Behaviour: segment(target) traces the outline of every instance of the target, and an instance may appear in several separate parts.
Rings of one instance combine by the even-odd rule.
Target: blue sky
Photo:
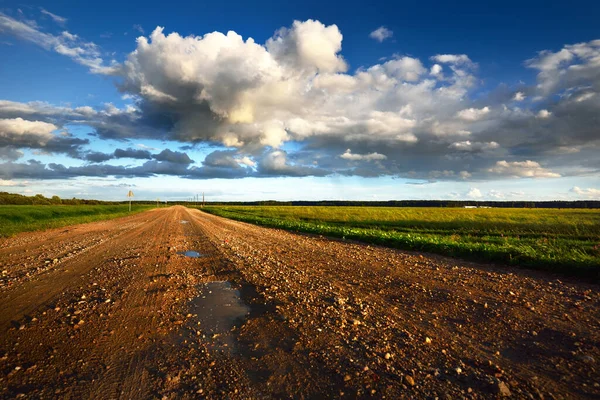
[[[65,1],[27,2],[0,1],[0,190],[67,197],[122,199],[131,187],[139,198],[184,199],[203,191],[213,200],[306,199],[466,199],[489,200],[576,199],[600,198],[600,123],[600,6],[595,2],[558,2],[510,1],[492,5],[482,2],[370,2],[334,2],[313,1],[297,3],[243,2],[103,2],[91,5]]]

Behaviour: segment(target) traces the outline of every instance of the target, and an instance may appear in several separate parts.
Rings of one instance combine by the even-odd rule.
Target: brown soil
[[[600,296],[597,285],[567,280],[548,274],[474,263],[258,227],[217,217],[181,207],[170,207],[115,220],[20,235],[0,242],[0,397],[69,398],[358,398],[494,398],[509,395],[515,398],[600,398]],[[225,332],[215,333],[197,307],[210,293],[206,281],[229,281],[250,311]],[[178,252],[190,250],[200,253],[200,257],[187,257]]]

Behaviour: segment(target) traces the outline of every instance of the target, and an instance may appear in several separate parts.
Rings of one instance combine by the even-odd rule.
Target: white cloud
[[[575,186],[569,191],[571,192],[581,196],[584,196],[590,198],[600,198],[600,189],[590,188],[583,189],[576,186]]]
[[[485,107],[481,109],[471,108],[462,110],[457,113],[457,117],[464,120],[469,121],[477,121],[483,119],[490,111],[489,107]]]
[[[71,34],[71,33],[67,31],[63,31],[60,35],[67,39],[71,41],[75,41],[75,40],[79,39],[78,35],[74,34]]]
[[[238,163],[251,167],[254,167],[256,164],[257,163],[245,155],[244,157],[237,159]]]
[[[472,176],[472,174],[467,171],[460,171],[459,175],[461,179],[465,180],[471,178]]]
[[[548,118],[553,114],[547,110],[543,109],[537,113],[536,117],[542,119],[546,119]]]
[[[588,92],[580,95],[575,98],[575,102],[582,102],[588,100],[592,98],[597,94],[592,92]]]
[[[466,195],[467,198],[475,199],[479,199],[483,197],[482,193],[481,192],[478,188],[470,188]]]
[[[526,97],[524,93],[522,92],[518,92],[514,95],[512,100],[515,101],[519,102],[525,100]]]
[[[553,150],[552,153],[555,154],[573,154],[581,152],[582,148],[575,146],[559,146]]]
[[[434,64],[431,68],[430,71],[430,75],[438,77],[440,77],[442,73],[443,68],[442,66],[438,64]]]
[[[340,158],[347,160],[354,161],[376,161],[388,159],[386,155],[377,153],[376,152],[367,154],[352,154],[350,149],[347,149],[344,153],[340,155]]]
[[[274,148],[278,148],[288,139],[288,135],[282,124],[277,122],[271,122],[266,124],[261,132],[260,142],[262,145],[269,146]]]
[[[15,186],[16,182],[11,180],[8,180],[0,179],[0,187],[5,186]]]
[[[537,88],[540,96],[544,97],[561,90],[575,87],[581,85],[585,80],[594,79],[598,80],[598,68],[600,65],[600,43],[597,39],[593,41],[568,45],[556,52],[546,50],[538,53],[538,56],[527,61],[528,66],[539,71],[537,78],[538,82]]]
[[[454,142],[448,147],[455,150],[468,152],[483,151],[487,151],[496,149],[500,147],[498,143],[493,141],[491,142],[472,142],[468,140],[466,141]]]
[[[160,149],[154,147],[148,146],[142,143],[139,143],[135,145],[137,147],[144,150],[155,151]]]
[[[308,20],[303,22],[295,21],[291,28],[281,28],[274,37],[269,39],[266,44],[266,48],[273,58],[284,64],[298,66],[311,70],[315,69],[321,72],[343,72],[348,68],[342,57],[337,54],[340,50],[343,36],[336,25],[326,26],[319,21]]]
[[[432,61],[433,60],[439,63],[456,64],[472,64],[472,62],[468,56],[464,54],[459,55],[451,54],[440,54],[432,57]]]
[[[521,162],[508,162],[504,160],[502,161],[497,161],[494,167],[490,168],[488,171],[495,174],[512,177],[539,178],[557,178],[562,176],[540,166],[539,163],[529,160]]]
[[[8,180],[0,179],[0,187],[25,187],[29,185],[29,181],[20,181]]]
[[[61,25],[63,25],[66,23],[67,19],[68,18],[62,17],[60,16],[50,12],[42,8],[41,9],[41,13],[46,15],[50,17],[53,21]]]
[[[294,176],[322,176],[327,174],[327,171],[324,171],[317,168],[302,166],[293,164],[288,161],[286,152],[280,150],[276,150],[266,154],[260,161],[257,166],[258,172],[264,176],[276,175],[275,176],[281,175]]]
[[[56,52],[70,58],[74,61],[89,68],[94,73],[111,75],[117,73],[117,67],[114,65],[106,65],[97,46],[92,42],[87,42],[80,40],[78,36],[65,31],[57,36],[38,30],[36,26],[19,21],[0,12],[0,31],[15,36],[39,46],[47,50]]]
[[[39,145],[43,145],[53,138],[52,132],[58,129],[56,125],[40,121],[31,121],[25,120],[19,117],[20,118],[8,119],[0,119],[0,138],[4,138],[8,143],[13,142],[23,142],[23,140],[34,142]]]
[[[392,37],[393,36],[393,32],[387,28],[383,26],[381,26],[375,30],[370,33],[369,36],[373,39],[377,40],[378,42],[382,42],[387,39]]]
[[[487,195],[488,195],[488,197],[495,199],[503,199],[505,198],[505,194],[502,192],[495,190],[490,190]]]
[[[166,35],[161,27],[157,29],[148,38],[139,37],[137,50],[131,53],[124,65],[124,88],[127,93],[172,111],[179,120],[176,126],[178,139],[219,141],[227,146],[239,148],[258,145],[276,147],[289,140],[304,140],[316,136],[338,137],[345,141],[383,141],[401,143],[415,143],[419,140],[415,132],[421,122],[430,121],[436,112],[447,107],[458,113],[461,98],[472,84],[471,76],[458,69],[452,71],[449,81],[439,86],[433,80],[423,79],[428,70],[417,58],[399,57],[352,74],[344,74],[345,63],[339,54],[342,36],[336,25],[326,26],[317,21],[296,22],[290,28],[282,28],[263,46],[229,31],[227,35],[215,32],[199,37],[194,36],[182,37],[176,33]],[[206,106],[216,117],[207,113]],[[463,125],[454,131],[465,130]]]
[[[414,82],[419,80],[420,76],[427,72],[420,61],[417,59],[409,57],[402,57],[386,62],[383,66],[389,77],[394,77],[406,81]]]

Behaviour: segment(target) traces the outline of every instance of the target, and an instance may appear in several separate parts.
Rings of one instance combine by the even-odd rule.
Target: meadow
[[[128,204],[116,204],[111,205],[0,205],[0,236],[10,236],[20,232],[31,231],[62,227],[69,225],[91,222],[121,217],[129,215],[149,209],[154,207],[149,205],[133,205],[132,212],[128,212]]]
[[[260,225],[354,240],[408,250],[416,250],[486,262],[493,262],[546,270],[596,279],[600,278],[600,210],[576,209],[511,209],[491,208],[485,209],[389,207],[251,206],[209,206],[202,209],[216,215]]]

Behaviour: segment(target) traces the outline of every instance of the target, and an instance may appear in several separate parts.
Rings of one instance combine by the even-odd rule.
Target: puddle
[[[185,220],[181,220],[180,223],[182,224],[186,224],[190,222],[186,220]]]
[[[199,293],[197,297],[191,301],[189,312],[194,316],[189,323],[190,333],[200,337],[209,343],[212,348],[228,353],[232,353],[236,351],[234,338],[232,332],[233,328],[237,327],[250,312],[250,308],[242,301],[238,290],[232,288],[230,282],[226,281],[215,281],[206,283],[199,286]]]
[[[180,251],[176,254],[183,255],[189,257],[195,258],[202,257],[202,256],[199,252],[193,251]]]

